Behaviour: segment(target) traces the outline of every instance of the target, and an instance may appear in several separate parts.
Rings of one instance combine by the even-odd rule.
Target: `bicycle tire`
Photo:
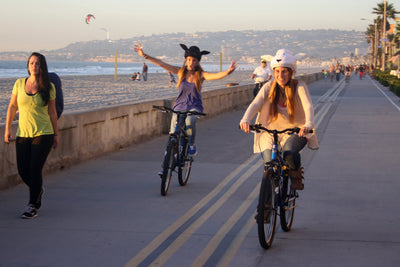
[[[283,205],[280,206],[280,221],[282,230],[286,232],[290,231],[292,226],[294,215],[295,206],[296,198],[296,192],[295,190],[291,188],[291,180],[288,176],[284,176],[282,181],[281,192],[282,201]]]
[[[269,167],[264,173],[260,189],[259,200],[257,211],[257,217],[256,217],[258,228],[258,235],[260,244],[264,249],[268,249],[272,244],[275,232],[277,215],[276,211],[276,205],[277,201],[275,191],[275,187],[274,178],[275,172]]]
[[[181,153],[181,157],[180,164],[178,171],[178,180],[180,185],[182,186],[186,185],[190,175],[193,159],[192,157],[188,156],[189,150],[189,145],[186,139],[184,141],[183,149]]]
[[[175,157],[176,151],[176,141],[172,139],[170,139],[168,143],[164,158],[163,165],[163,173],[161,179],[161,195],[164,196],[166,195],[171,181],[172,175],[173,170],[175,169],[176,161],[176,155]]]

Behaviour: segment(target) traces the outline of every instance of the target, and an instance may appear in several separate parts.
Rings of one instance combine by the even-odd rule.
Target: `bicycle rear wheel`
[[[293,222],[295,206],[296,196],[296,191],[292,189],[291,188],[291,180],[288,176],[284,176],[282,182],[282,187],[281,185],[282,192],[281,197],[282,195],[282,202],[285,204],[282,206],[280,206],[280,221],[282,230],[286,232],[290,231]]]
[[[167,146],[163,163],[163,173],[161,179],[161,195],[165,196],[167,193],[170,183],[172,177],[172,173],[175,168],[176,164],[176,153],[177,155],[176,146],[176,141],[172,139],[170,139]]]
[[[180,185],[182,186],[186,185],[187,181],[188,181],[191,170],[193,159],[192,157],[188,156],[189,150],[189,145],[186,139],[185,139],[183,147],[183,152],[182,150],[180,164],[178,171],[178,180]]]
[[[259,200],[257,211],[258,213],[256,218],[258,226],[258,235],[260,244],[264,249],[268,249],[272,244],[275,232],[277,215],[276,212],[276,199],[274,178],[275,172],[271,169],[267,169],[264,173],[260,189]]]

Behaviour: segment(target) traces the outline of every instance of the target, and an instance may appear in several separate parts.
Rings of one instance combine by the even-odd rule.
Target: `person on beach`
[[[256,122],[269,129],[283,130],[287,128],[300,127],[300,134],[283,134],[279,137],[284,157],[289,165],[289,175],[292,179],[292,187],[301,191],[304,187],[300,156],[299,152],[308,144],[308,147],[312,149],[318,149],[318,142],[315,133],[309,134],[310,130],[314,128],[314,111],[310,95],[306,84],[300,80],[294,79],[294,74],[296,70],[296,57],[292,55],[290,51],[283,49],[279,49],[271,62],[275,79],[265,84],[256,97],[249,106],[240,122],[240,127],[245,133],[250,133],[250,122],[254,116],[258,113]],[[254,153],[262,153],[263,160],[267,162],[271,160],[271,151],[273,139],[269,133],[264,132],[262,133],[255,133],[254,140]]]
[[[178,96],[174,104],[173,109],[182,111],[187,110],[194,110],[199,112],[203,112],[203,105],[201,95],[201,87],[204,80],[214,80],[221,79],[234,72],[237,67],[237,63],[233,60],[227,70],[222,72],[214,73],[207,72],[202,69],[200,63],[202,55],[210,54],[208,51],[202,51],[196,46],[191,46],[189,49],[185,44],[180,44],[181,48],[185,51],[184,55],[185,59],[183,65],[180,67],[171,65],[161,60],[146,54],[143,51],[142,45],[139,43],[135,46],[134,51],[147,60],[178,76],[178,80],[177,87],[179,90]],[[189,146],[190,144],[189,154],[194,157],[197,153],[197,149],[195,143],[196,130],[195,125],[198,118],[197,116],[187,116],[186,121],[187,129],[189,137]],[[177,117],[175,113],[172,118],[170,131],[173,131],[177,122]]]
[[[54,85],[49,80],[49,76],[45,57],[41,54],[35,52],[29,57],[27,65],[29,77],[17,79],[13,88],[7,114],[4,141],[8,144],[13,138],[11,128],[17,109],[19,113],[18,127],[16,135],[16,152],[18,172],[24,182],[29,188],[29,200],[27,208],[21,217],[27,219],[37,217],[37,210],[41,207],[44,190],[43,185],[42,170],[48,155],[52,147],[56,148],[59,142],[57,124],[56,101],[56,90]]]
[[[267,60],[263,59],[262,59],[260,64],[262,64],[256,68],[251,76],[251,79],[254,79],[255,83],[255,88],[254,86],[253,93],[255,98],[262,86],[272,78],[272,72],[268,66],[267,68]]]
[[[148,65],[147,67],[146,63],[143,63],[142,72],[143,81],[147,81]]]
[[[135,72],[134,72],[131,78],[130,79],[130,80],[135,81],[137,77],[137,73]]]

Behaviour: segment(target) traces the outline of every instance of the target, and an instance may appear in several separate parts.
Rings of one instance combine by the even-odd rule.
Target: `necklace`
[[[26,92],[29,94],[34,94],[38,92],[38,86],[37,82],[33,81],[29,79],[28,79],[26,83]]]

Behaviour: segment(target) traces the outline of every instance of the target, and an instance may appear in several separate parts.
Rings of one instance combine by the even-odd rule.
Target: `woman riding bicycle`
[[[310,149],[318,149],[318,142],[315,133],[311,134],[309,133],[314,127],[314,111],[310,95],[306,84],[302,81],[294,79],[294,74],[296,70],[296,63],[297,59],[288,51],[284,49],[279,49],[271,62],[271,66],[275,77],[274,81],[270,81],[261,88],[260,92],[248,107],[240,123],[240,128],[247,133],[250,131],[249,125],[252,118],[258,112],[256,122],[269,129],[283,130],[287,128],[300,127],[300,134],[283,134],[279,137],[282,148],[284,158],[287,162],[289,166],[289,175],[292,179],[292,183],[293,189],[300,190],[304,188],[300,156],[300,152],[307,143]],[[271,160],[272,136],[266,132],[255,134],[254,143],[254,153],[263,153],[263,159],[266,163]]]
[[[201,95],[201,87],[204,80],[215,80],[223,78],[232,73],[237,67],[237,63],[232,61],[228,70],[222,72],[214,73],[203,71],[200,62],[202,56],[210,53],[207,51],[202,51],[196,46],[192,46],[189,48],[183,44],[179,44],[185,51],[184,55],[185,59],[184,63],[182,67],[174,66],[166,63],[159,59],[150,56],[144,53],[141,45],[139,42],[134,49],[138,54],[147,60],[178,76],[177,88],[179,89],[179,94],[172,109],[181,111],[188,110],[203,112],[203,107]],[[187,132],[189,137],[190,150],[189,152],[190,156],[196,155],[197,151],[195,143],[195,124],[197,120],[197,116],[188,116],[186,119]],[[171,132],[174,131],[177,118],[176,114],[174,114],[171,123]]]

